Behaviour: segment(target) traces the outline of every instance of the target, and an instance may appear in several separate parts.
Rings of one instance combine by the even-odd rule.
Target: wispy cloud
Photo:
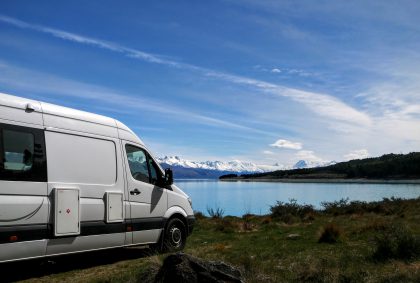
[[[24,69],[12,66],[0,61],[0,72],[3,74],[0,77],[0,84],[4,87],[12,88],[20,91],[23,93],[28,92],[40,94],[45,94],[47,93],[61,96],[74,97],[79,99],[100,101],[109,105],[121,105],[121,109],[142,110],[142,111],[155,112],[167,115],[193,123],[238,130],[273,136],[271,132],[264,131],[250,127],[212,117],[207,116],[165,104],[160,101],[127,95],[111,89],[96,85],[84,83],[59,77],[53,75]]]
[[[318,162],[323,161],[323,159],[315,155],[314,151],[308,150],[300,150],[302,151],[298,151],[295,156],[296,156],[297,159],[308,161]]]
[[[367,149],[358,149],[360,150],[355,150],[351,151],[347,154],[343,156],[345,160],[361,159],[369,157],[369,153]]]
[[[271,147],[282,148],[298,150],[302,149],[302,143],[289,141],[287,140],[282,139],[278,139],[277,141],[272,144],[270,144]]]
[[[367,114],[357,110],[338,99],[330,95],[306,91],[290,88],[267,82],[246,77],[212,71],[210,71],[206,75],[217,77],[233,83],[252,86],[257,88],[267,93],[289,98],[306,106],[311,110],[321,116],[340,121],[365,126],[370,126],[372,122],[371,119]]]
[[[252,86],[263,92],[288,98],[304,105],[309,109],[319,115],[334,120],[366,126],[371,124],[371,120],[368,115],[346,104],[342,101],[330,95],[306,91],[290,88],[256,79],[234,75],[208,69],[198,66],[177,61],[164,59],[163,57],[123,46],[119,44],[80,35],[44,26],[32,24],[9,17],[0,15],[0,21],[14,26],[19,28],[32,30],[50,35],[57,38],[78,43],[108,50],[114,52],[120,53],[125,56],[152,63],[199,72],[206,76],[218,78],[236,84]]]
[[[160,56],[123,46],[116,43],[102,40],[72,33],[57,29],[29,23],[13,18],[1,15],[0,16],[0,21],[23,29],[27,29],[47,34],[65,40],[100,48],[115,52],[120,53],[126,56],[146,61],[152,63],[161,64],[179,68],[197,69],[196,66],[191,65],[180,62],[165,59]]]

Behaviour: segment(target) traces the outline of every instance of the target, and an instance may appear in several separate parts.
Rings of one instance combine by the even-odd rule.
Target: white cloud
[[[278,139],[277,141],[272,144],[270,144],[270,146],[279,148],[283,148],[299,150],[302,149],[302,143],[289,141],[287,140],[282,139]]]
[[[281,70],[277,68],[274,68],[270,71],[273,73],[281,73]]]
[[[369,153],[367,149],[358,149],[360,150],[355,150],[351,151],[347,154],[343,156],[345,160],[361,159],[369,157]]]
[[[322,158],[319,157],[315,155],[314,151],[308,150],[300,150],[302,151],[298,151],[295,156],[300,160],[310,161],[317,162],[323,161]]]
[[[265,150],[264,149],[263,154],[270,155],[274,155],[275,153],[271,151],[267,150]]]

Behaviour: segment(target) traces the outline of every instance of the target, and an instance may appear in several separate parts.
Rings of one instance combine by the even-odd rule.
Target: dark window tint
[[[157,167],[153,160],[149,156],[149,164],[151,179],[151,184],[157,185],[159,181],[158,172],[160,171],[155,167]]]
[[[131,173],[134,179],[140,181],[149,183],[149,175],[146,155],[144,151],[141,149],[137,147],[129,145],[126,145],[126,152],[129,165]]]
[[[47,182],[47,173],[45,153],[45,147],[44,134],[43,130],[5,124],[0,124],[0,180],[29,181]]]
[[[29,171],[32,167],[33,163],[34,147],[34,137],[32,133],[14,131],[12,130],[3,130],[3,136],[4,158],[4,170],[17,171]]]

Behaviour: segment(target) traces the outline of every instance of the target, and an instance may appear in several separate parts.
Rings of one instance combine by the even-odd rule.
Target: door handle
[[[141,193],[137,188],[131,191],[130,192],[131,195],[139,195]]]

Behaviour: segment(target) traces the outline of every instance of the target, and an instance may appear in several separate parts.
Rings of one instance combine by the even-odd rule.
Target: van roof
[[[44,114],[52,115],[52,116],[68,118],[72,119],[91,123],[110,127],[115,128],[126,133],[123,133],[124,138],[141,144],[144,146],[144,144],[140,138],[129,128],[121,122],[115,119],[101,115],[52,104],[48,103],[15,96],[3,93],[0,92],[0,105],[25,110],[29,103],[35,111]]]

